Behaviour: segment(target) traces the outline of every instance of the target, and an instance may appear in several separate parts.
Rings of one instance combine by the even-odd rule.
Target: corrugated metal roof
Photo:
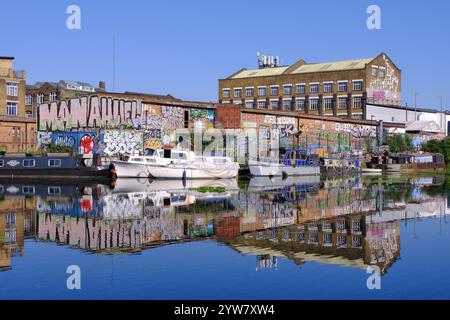
[[[347,70],[364,69],[366,65],[371,62],[375,58],[366,58],[368,59],[363,59],[343,61],[333,62],[322,63],[310,64],[306,64],[291,72],[293,74],[319,72],[336,71]]]
[[[247,78],[257,77],[270,76],[275,76],[283,74],[289,67],[287,66],[285,67],[265,68],[264,69],[244,70],[243,70],[230,78],[232,79]]]
[[[315,63],[305,64],[290,72],[287,74],[293,74],[310,73],[319,72],[336,71],[349,70],[364,69],[366,65],[371,62],[375,58],[369,58],[365,59],[362,59],[332,62],[319,63]],[[248,70],[243,70],[234,75],[229,79],[252,78],[256,77],[273,76],[277,76],[282,74],[286,72],[291,66],[284,66],[282,67],[268,68]]]

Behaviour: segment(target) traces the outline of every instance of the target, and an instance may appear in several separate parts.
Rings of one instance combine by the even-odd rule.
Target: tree
[[[408,151],[410,151],[414,149],[411,136],[410,136],[406,134],[393,134],[395,135],[389,137],[388,140],[389,150],[393,153]]]

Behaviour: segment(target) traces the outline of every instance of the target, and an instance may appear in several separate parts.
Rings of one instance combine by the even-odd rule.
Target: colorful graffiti
[[[44,131],[58,131],[77,130],[89,128],[106,128],[110,129],[115,128],[140,128],[142,105],[140,100],[131,100],[119,99],[108,97],[90,96],[42,104],[39,107],[38,118],[39,130]]]
[[[384,77],[373,77],[369,84],[368,89],[368,98],[377,101],[382,101],[386,100],[393,103],[400,103],[400,79],[395,73],[395,69],[393,65],[385,55],[383,55],[382,59],[385,69],[385,73]]]
[[[189,117],[192,122],[194,128],[199,129],[209,129],[214,128],[214,110],[200,109],[190,109],[189,116]]]
[[[127,154],[137,154],[142,153],[143,149],[143,131],[125,130],[105,130],[102,135],[103,137],[102,142],[102,147],[100,153],[105,156],[115,156]]]
[[[42,148],[49,144],[52,144],[58,146],[65,146],[72,147],[75,153],[84,156],[97,154],[99,149],[99,145],[101,141],[101,137],[94,132],[37,132],[37,138],[38,146]]]

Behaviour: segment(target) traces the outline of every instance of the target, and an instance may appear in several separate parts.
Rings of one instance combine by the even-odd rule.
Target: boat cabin
[[[281,163],[287,166],[299,167],[302,166],[320,166],[320,159],[318,155],[314,154],[308,154],[306,150],[296,149],[285,149],[280,151]]]

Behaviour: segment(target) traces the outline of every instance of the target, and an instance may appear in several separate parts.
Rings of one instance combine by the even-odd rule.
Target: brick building
[[[106,90],[106,85],[104,81],[100,81],[98,87],[96,87],[91,84],[82,82],[62,80],[58,82],[38,82],[33,85],[26,85],[25,106],[26,115],[31,118],[36,118],[36,111],[39,105],[43,103],[53,102],[64,99],[68,99],[92,93],[103,92]]]
[[[20,71],[14,70],[13,65],[14,57],[0,57],[0,147],[5,148],[7,152],[21,152],[35,147],[36,137],[36,125],[34,121],[26,117],[25,102],[25,89],[26,75],[25,71]]]
[[[375,58],[323,63],[307,63],[302,59],[290,66],[262,66],[258,69],[252,70],[243,69],[224,79],[219,80],[219,102],[237,104],[249,109],[261,109],[295,111],[301,114],[306,114],[343,117],[358,119],[365,119],[365,107],[367,103],[399,105],[401,93],[401,71],[390,59],[386,54],[382,53]]]

